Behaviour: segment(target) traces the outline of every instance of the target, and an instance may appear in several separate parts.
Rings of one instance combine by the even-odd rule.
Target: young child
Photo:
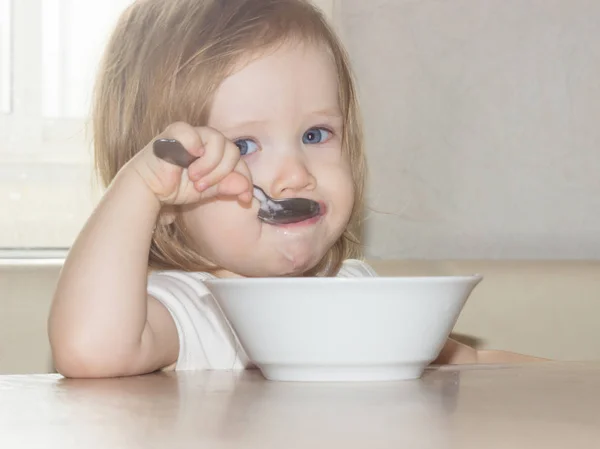
[[[306,0],[138,0],[123,13],[110,40],[99,72],[93,114],[96,165],[107,190],[71,249],[60,276],[49,319],[49,336],[57,371],[68,377],[96,377],[134,375],[165,369],[227,369],[248,367],[247,358],[202,280],[213,277],[308,276],[376,276],[375,272],[360,259],[358,228],[363,202],[365,163],[359,109],[347,55],[320,13]],[[252,198],[252,184],[260,185],[271,197],[304,197],[319,201],[323,209],[319,218],[292,225],[272,226],[257,219],[258,202]],[[154,156],[151,143],[158,138],[177,138],[196,159],[185,171]],[[450,340],[440,357],[440,362],[477,361],[477,351]]]

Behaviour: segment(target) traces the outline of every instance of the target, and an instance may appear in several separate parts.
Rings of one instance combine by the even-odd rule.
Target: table
[[[600,448],[600,364],[543,362],[525,365],[498,366],[488,365],[431,368],[419,380],[387,383],[282,383],[266,381],[257,371],[160,373],[130,378],[87,380],[64,379],[57,375],[0,376],[0,448],[88,449],[211,448],[287,449],[302,448],[408,448],[413,449],[480,448],[547,448]]]

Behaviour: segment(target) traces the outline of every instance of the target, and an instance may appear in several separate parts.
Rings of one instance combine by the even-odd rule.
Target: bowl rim
[[[289,284],[306,283],[323,284],[332,282],[349,284],[356,283],[409,283],[413,284],[434,283],[478,283],[485,277],[481,274],[478,273],[470,275],[449,275],[397,276],[350,277],[266,277],[244,278],[211,278],[202,281],[208,285],[231,284],[229,285],[240,284]]]

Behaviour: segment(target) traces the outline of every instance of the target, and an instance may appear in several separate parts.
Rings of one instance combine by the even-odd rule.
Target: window
[[[0,136],[0,248],[65,248],[70,246],[97,200],[99,189],[95,188],[91,162],[92,158],[91,137],[87,125],[91,94],[97,65],[107,38],[116,18],[132,0],[104,0],[100,3],[86,0],[0,0]]]

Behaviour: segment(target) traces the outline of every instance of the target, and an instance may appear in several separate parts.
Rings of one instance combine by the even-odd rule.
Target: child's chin
[[[280,262],[278,276],[300,276],[314,267],[319,262],[319,258],[312,254],[308,255],[294,255],[288,254],[283,256]]]
[[[288,258],[282,257],[260,267],[255,265],[244,270],[240,274],[244,277],[275,277],[300,276],[315,266],[317,264],[308,259],[302,259],[294,258],[291,260]]]

